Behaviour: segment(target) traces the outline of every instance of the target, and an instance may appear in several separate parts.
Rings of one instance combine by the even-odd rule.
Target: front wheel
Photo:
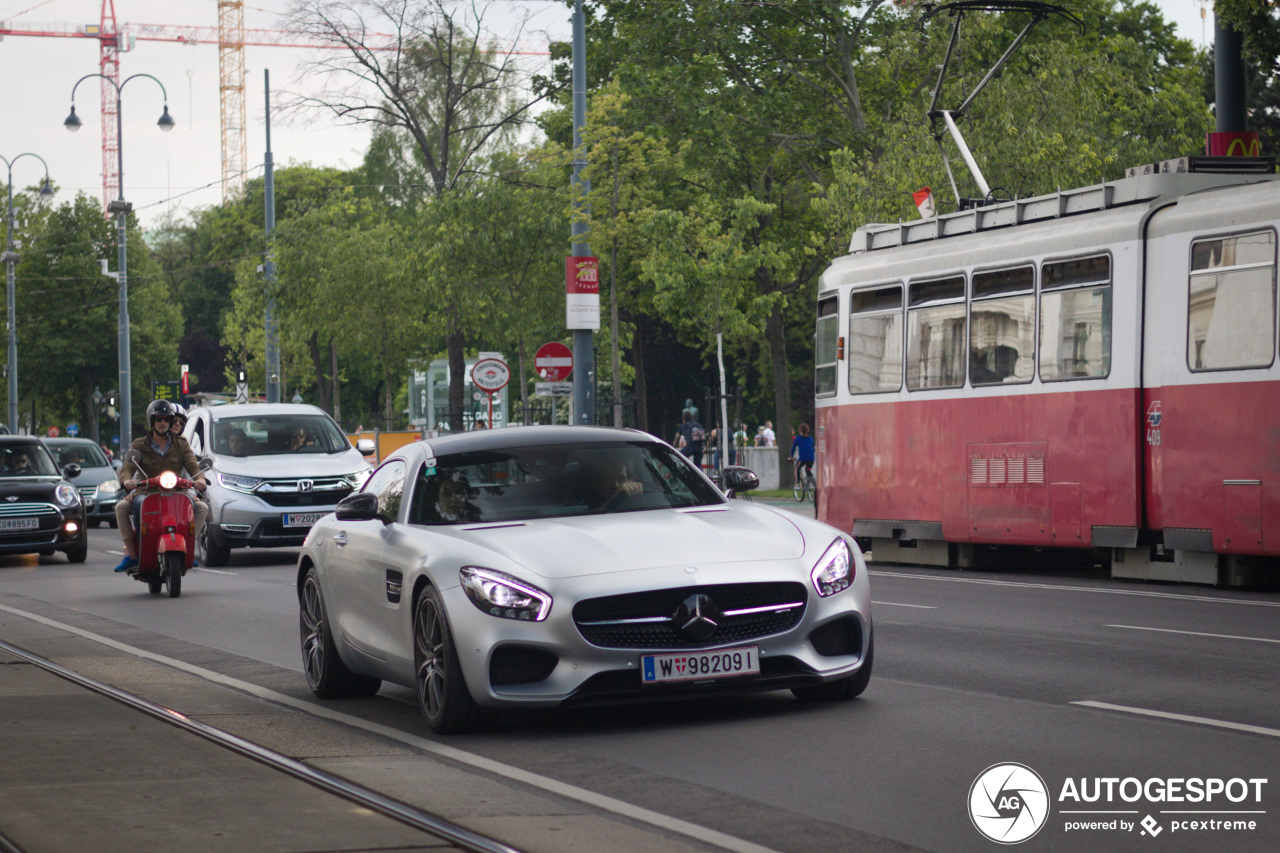
[[[475,730],[483,721],[482,713],[468,692],[455,645],[442,602],[434,587],[427,587],[416,604],[413,621],[415,677],[420,709],[430,728],[440,734],[457,733]]]
[[[197,541],[197,550],[203,565],[209,567],[222,567],[228,565],[231,552],[231,548],[217,543],[210,531],[211,522],[206,522]]]
[[[73,564],[82,563],[87,559],[88,547],[88,538],[86,533],[70,548],[66,552],[68,562]]]
[[[162,558],[162,572],[168,587],[168,594],[170,598],[176,598],[181,595],[182,567],[185,555],[181,552],[171,551],[165,553]]]
[[[353,673],[339,657],[331,632],[327,612],[315,567],[309,569],[299,596],[301,649],[306,678],[314,694],[323,699],[368,697],[377,693],[381,685],[379,679]]]
[[[802,475],[795,477],[793,488],[793,497],[798,502],[804,502],[806,494],[805,485],[805,481]]]

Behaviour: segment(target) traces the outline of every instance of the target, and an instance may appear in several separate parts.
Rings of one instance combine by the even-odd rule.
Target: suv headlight
[[[365,484],[374,470],[370,465],[342,478],[351,485],[357,492]]]
[[[259,478],[255,478],[219,472],[217,476],[219,484],[225,488],[234,491],[249,494],[263,481]]]
[[[109,479],[99,484],[97,488],[97,494],[104,497],[111,496],[115,496],[120,490],[120,485],[118,479]]]
[[[57,501],[61,506],[70,507],[77,505],[80,501],[80,496],[77,489],[72,485],[65,483],[59,483],[55,490],[55,496]]]
[[[552,597],[544,591],[504,573],[485,568],[466,566],[459,571],[462,584],[470,600],[481,610],[497,617],[527,621],[543,621],[547,616],[552,604]]]
[[[837,539],[825,552],[811,571],[811,579],[816,590],[821,597],[827,597],[850,587],[854,577],[854,560],[847,543],[842,539]]]

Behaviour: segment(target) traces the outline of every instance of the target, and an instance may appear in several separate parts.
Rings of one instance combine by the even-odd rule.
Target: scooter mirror
[[[209,457],[204,457],[199,461],[198,466],[202,472],[210,470],[214,465],[213,460]]]
[[[132,449],[125,454],[125,460],[136,465],[142,458],[139,451]]]

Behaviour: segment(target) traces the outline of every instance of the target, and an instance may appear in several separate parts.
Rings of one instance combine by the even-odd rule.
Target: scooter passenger
[[[176,415],[170,401],[157,399],[148,405],[147,414],[150,432],[132,443],[131,450],[137,450],[140,457],[136,465],[127,454],[119,475],[122,486],[131,493],[118,501],[115,508],[118,527],[121,533],[126,556],[113,571],[123,572],[138,566],[137,546],[132,523],[133,500],[139,494],[131,481],[157,476],[166,471],[194,480],[197,492],[203,492],[207,486],[203,473],[193,452],[185,439],[170,432]],[[208,505],[202,500],[193,500],[194,511],[192,535],[198,539],[208,514]]]

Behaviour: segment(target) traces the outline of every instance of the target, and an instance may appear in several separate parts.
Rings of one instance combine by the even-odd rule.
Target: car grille
[[[669,649],[708,648],[757,638],[787,631],[799,624],[804,614],[807,590],[803,584],[793,581],[684,587],[625,594],[581,601],[574,607],[573,615],[580,634],[592,645],[606,648]],[[707,596],[720,611],[714,633],[704,639],[693,639],[681,633],[674,617],[683,602],[695,593]]]
[[[0,504],[0,518],[25,517],[48,515],[56,515],[60,512],[54,505],[45,503],[25,502],[21,503],[10,503]]]
[[[255,495],[269,505],[283,507],[333,507],[342,499],[354,491],[350,484],[342,478],[324,478],[312,480],[312,489],[308,491],[299,491],[297,478],[266,481],[255,490]]]
[[[82,500],[86,505],[93,505],[97,491],[97,486],[92,486],[90,487],[82,487],[78,489]]]

